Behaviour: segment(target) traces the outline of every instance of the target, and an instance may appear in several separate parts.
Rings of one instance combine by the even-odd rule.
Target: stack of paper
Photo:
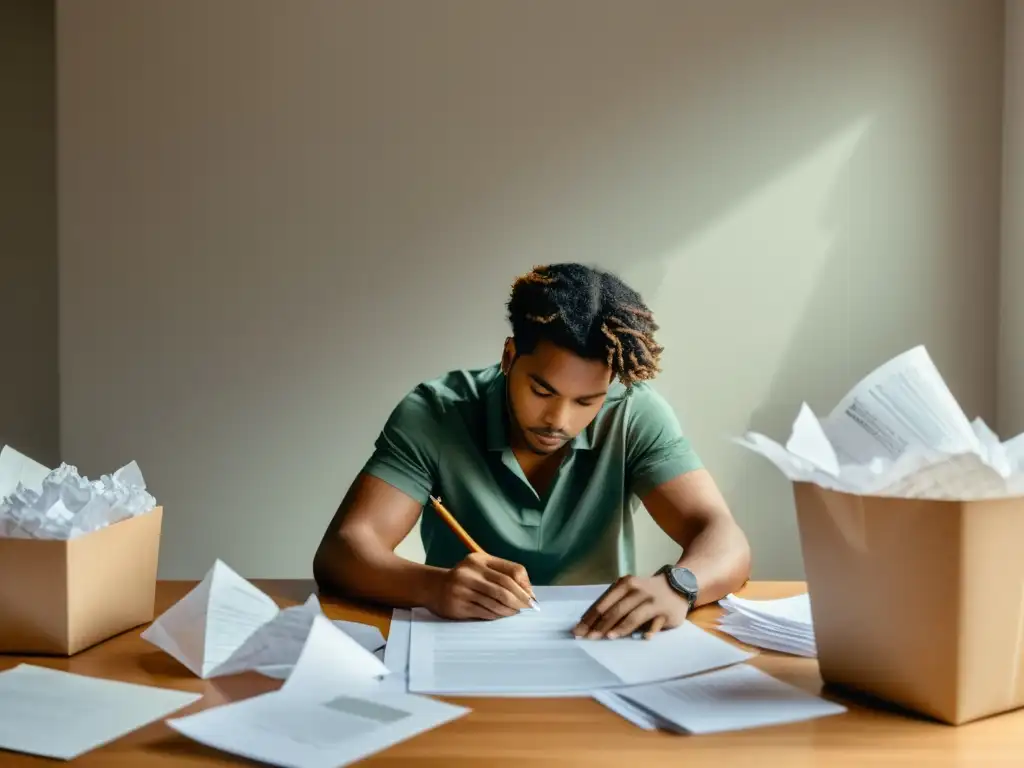
[[[749,432],[736,442],[767,458],[791,480],[815,483],[822,487],[856,494],[911,498],[970,500],[1024,495],[1024,433],[1003,443],[980,418],[971,422],[956,401],[925,348],[920,345],[883,364],[855,386],[823,420],[818,419],[806,402],[801,408],[785,447],[756,432]]]
[[[809,596],[805,593],[793,597],[770,600],[751,600],[730,595],[719,602],[725,613],[718,619],[718,629],[744,643],[769,650],[807,657],[816,657],[816,649]]]
[[[280,610],[274,600],[218,559],[200,584],[155,620],[142,634],[143,638],[174,657],[197,676],[204,679],[235,674],[252,670],[278,678],[287,677],[299,656],[315,619],[324,615],[316,595],[310,595],[305,604]],[[349,644],[382,655],[385,639],[377,628],[351,622],[336,622]]]

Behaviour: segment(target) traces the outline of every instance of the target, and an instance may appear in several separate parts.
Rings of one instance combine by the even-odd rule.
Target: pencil
[[[480,553],[485,553],[484,551],[445,507],[442,503],[440,499],[431,495],[429,498],[433,507],[441,518],[453,532],[471,552]],[[534,598],[530,598],[530,605],[533,609],[539,611],[539,606]]]

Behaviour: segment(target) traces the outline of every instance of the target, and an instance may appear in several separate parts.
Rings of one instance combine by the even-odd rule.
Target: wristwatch
[[[673,590],[687,599],[690,611],[692,610],[699,593],[698,585],[695,575],[687,568],[674,565],[664,565],[657,571],[655,575],[664,575],[668,583]]]

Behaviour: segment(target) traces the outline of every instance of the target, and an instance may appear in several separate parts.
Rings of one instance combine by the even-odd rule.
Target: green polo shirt
[[[470,535],[488,554],[524,564],[534,585],[608,583],[635,570],[634,515],[641,497],[658,485],[702,466],[669,404],[646,383],[635,384],[631,392],[616,381],[596,418],[572,443],[548,492],[541,497],[527,480],[510,447],[505,395],[506,379],[498,365],[484,369],[455,371],[415,387],[393,410],[364,469],[424,505],[420,531],[428,565],[451,568],[469,553],[429,505],[428,495],[439,496]]]

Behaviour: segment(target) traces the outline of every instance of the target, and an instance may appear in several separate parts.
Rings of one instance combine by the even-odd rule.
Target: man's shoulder
[[[419,383],[408,395],[426,398],[444,404],[480,401],[484,398],[489,387],[496,381],[500,374],[500,367],[496,364],[485,368],[465,369],[455,369]]]
[[[619,383],[610,390],[603,409],[608,415],[618,419],[629,420],[639,417],[644,418],[650,416],[659,417],[667,410],[672,411],[671,407],[666,400],[650,382],[638,382],[628,388]]]
[[[485,368],[451,370],[433,378],[422,381],[404,395],[396,409],[407,412],[411,411],[439,418],[453,411],[479,405],[485,400],[488,390],[500,376],[500,367],[496,364]]]

